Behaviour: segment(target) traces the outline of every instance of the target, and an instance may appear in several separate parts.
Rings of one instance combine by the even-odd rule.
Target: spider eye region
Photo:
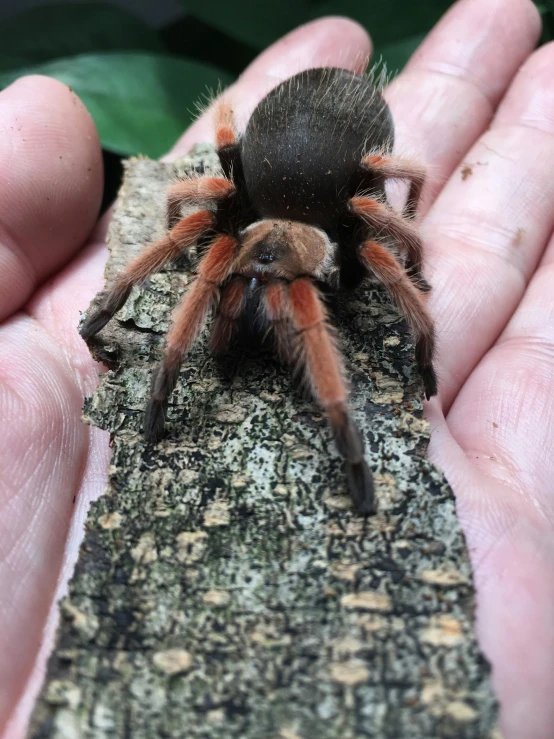
[[[301,273],[318,274],[320,268],[333,246],[323,232],[315,228],[298,222],[275,219],[260,220],[251,225],[242,233],[241,240],[242,244],[240,254],[235,264],[235,272],[249,275],[262,274],[291,279]]]
[[[256,244],[252,254],[253,259],[264,265],[279,261],[284,261],[290,256],[291,248],[289,244],[290,236],[284,229],[279,229],[274,226],[272,230]]]
[[[262,264],[269,264],[273,262],[277,259],[276,255],[270,251],[263,250],[262,253],[257,254],[257,260]]]

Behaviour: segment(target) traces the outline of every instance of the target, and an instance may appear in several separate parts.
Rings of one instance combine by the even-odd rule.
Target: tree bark
[[[361,427],[377,486],[378,514],[365,520],[353,511],[341,464],[323,416],[269,349],[241,346],[220,360],[209,356],[204,338],[186,359],[169,409],[166,438],[152,449],[144,446],[141,430],[153,369],[160,357],[172,309],[192,279],[186,258],[132,291],[129,302],[90,345],[93,355],[110,366],[93,397],[85,402],[85,421],[111,431],[113,454],[107,493],[91,507],[77,567],[63,606],[57,642],[28,736],[62,738],[240,737],[247,739],[452,738],[497,737],[497,705],[490,684],[489,667],[478,647],[474,632],[474,591],[466,544],[457,522],[453,495],[442,474],[424,458],[430,430],[422,415],[422,386],[416,371],[409,331],[378,285],[370,284],[337,303],[337,322],[351,380],[353,415]],[[109,234],[108,279],[142,248],[165,231],[165,189],[178,173],[218,171],[213,149],[205,145],[173,165],[141,159],[130,160]]]

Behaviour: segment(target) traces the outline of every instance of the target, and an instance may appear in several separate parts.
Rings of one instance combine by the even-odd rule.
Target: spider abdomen
[[[336,225],[340,203],[355,193],[350,192],[362,154],[371,151],[389,152],[392,148],[394,131],[390,111],[379,90],[366,79],[341,69],[317,68],[297,74],[274,89],[263,99],[252,114],[241,142],[241,152],[246,186],[253,205],[261,218],[284,218],[311,224],[332,232]]]

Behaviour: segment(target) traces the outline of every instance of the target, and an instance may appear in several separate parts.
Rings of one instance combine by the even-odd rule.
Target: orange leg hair
[[[406,179],[410,180],[410,187],[404,213],[407,217],[414,218],[425,180],[426,175],[424,167],[416,162],[413,162],[407,159],[381,155],[370,155],[362,158],[362,166],[380,174],[387,179]]]
[[[233,111],[229,103],[223,101],[218,103],[215,110],[214,121],[216,145],[219,150],[226,147],[235,145],[237,142],[236,128]]]
[[[263,304],[267,318],[274,333],[278,355],[284,363],[291,364],[294,358],[293,337],[293,333],[291,321],[289,298],[285,283],[281,281],[274,281],[269,283],[263,294]]]
[[[136,258],[132,260],[105,295],[98,309],[86,318],[81,329],[81,335],[86,340],[98,333],[125,303],[133,286],[141,284],[152,274],[160,270],[164,265],[177,257],[181,252],[189,247],[214,226],[215,220],[214,214],[207,210],[202,210],[183,219],[173,227],[168,234],[146,248]]]
[[[188,290],[174,315],[173,325],[169,333],[163,360],[154,377],[152,393],[146,412],[144,431],[147,442],[154,442],[160,437],[163,431],[168,400],[175,387],[183,358],[190,349],[204,326],[208,312],[217,301],[220,293],[219,286],[231,273],[238,244],[237,240],[227,235],[219,235],[214,241],[200,263],[197,277]]]
[[[421,271],[422,253],[422,243],[416,228],[402,216],[384,204],[367,197],[354,197],[349,201],[352,211],[358,215],[378,236],[379,232],[393,238],[406,251],[409,269],[413,268],[418,277]]]
[[[239,277],[232,279],[222,290],[218,312],[214,321],[210,339],[210,348],[213,353],[220,353],[226,349],[236,328],[244,306],[245,290],[245,283],[243,278]]]
[[[349,415],[348,408],[348,395],[344,379],[343,363],[335,342],[326,311],[317,289],[310,279],[300,278],[291,283],[289,290],[290,313],[298,334],[298,349],[300,362],[304,365],[315,397],[326,413],[335,437],[338,450],[345,459],[348,478],[352,495],[360,513],[368,514],[374,511],[372,475],[364,458],[364,448],[361,434]]]
[[[425,394],[427,399],[437,394],[437,380],[433,365],[435,346],[434,326],[426,305],[425,297],[412,281],[404,269],[386,248],[374,241],[368,240],[361,246],[360,257],[367,268],[372,271],[383,284],[389,293],[393,301],[403,314],[416,340],[415,351],[417,364],[425,387]]]
[[[168,227],[171,228],[180,219],[180,209],[182,205],[200,205],[205,206],[213,203],[218,204],[235,193],[235,188],[232,182],[222,177],[192,177],[177,182],[169,188],[167,198],[167,217]]]

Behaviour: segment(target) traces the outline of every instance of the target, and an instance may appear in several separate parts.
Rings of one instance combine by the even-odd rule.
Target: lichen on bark
[[[243,346],[219,360],[209,356],[203,339],[186,360],[168,412],[167,437],[154,448],[145,447],[140,430],[154,367],[159,360],[172,309],[192,279],[188,261],[184,259],[150,279],[91,344],[92,353],[111,367],[85,406],[85,421],[111,431],[113,451],[107,493],[91,507],[78,564],[63,607],[57,642],[28,735],[38,738],[173,737],[316,739],[367,737],[398,739],[495,737],[497,709],[486,663],[474,635],[474,590],[466,545],[456,518],[454,497],[442,474],[424,458],[430,430],[422,415],[422,386],[414,367],[413,348],[406,326],[379,287],[371,283],[337,304],[337,322],[352,384],[352,411],[362,430],[377,486],[378,514],[365,520],[353,510],[340,460],[321,412],[303,394],[269,349]],[[108,278],[164,229],[164,193],[171,178],[189,171],[217,171],[213,149],[205,145],[172,165],[142,159],[130,160],[109,234]]]

